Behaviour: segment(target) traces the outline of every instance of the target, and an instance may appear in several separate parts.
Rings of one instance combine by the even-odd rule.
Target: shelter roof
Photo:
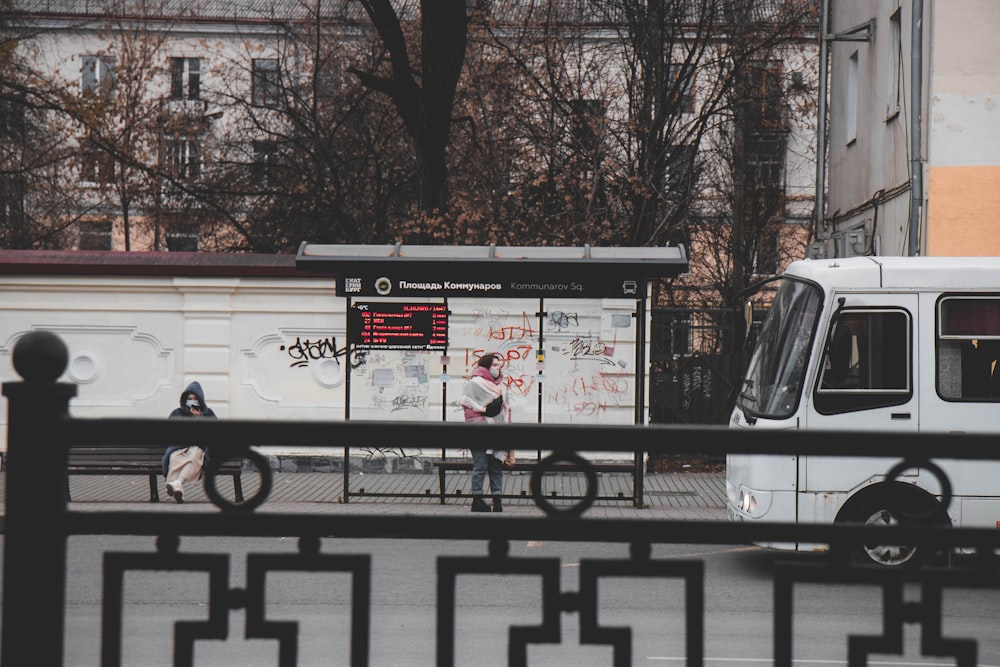
[[[376,245],[358,244],[333,245],[302,243],[296,258],[297,266],[327,272],[336,275],[338,296],[376,296],[571,297],[631,297],[645,294],[645,284],[656,278],[676,277],[689,269],[684,246],[646,247],[593,247],[588,245],[572,247],[505,246],[433,246],[397,244]]]

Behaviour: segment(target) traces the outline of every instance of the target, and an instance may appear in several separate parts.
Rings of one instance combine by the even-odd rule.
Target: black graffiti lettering
[[[615,362],[606,354],[607,348],[606,344],[599,341],[593,341],[588,337],[584,338],[576,337],[569,344],[569,348],[568,352],[562,352],[574,360],[597,361],[603,365],[614,366]]]
[[[363,367],[367,364],[368,350],[353,350],[351,354],[350,369],[355,370]],[[346,347],[339,351],[339,352],[346,355]]]
[[[565,329],[571,326],[578,327],[579,325],[578,313],[566,313],[562,311],[553,311],[550,313],[549,322],[550,326],[560,329]]]
[[[348,353],[348,345],[338,348],[336,337],[330,337],[323,339],[304,339],[297,337],[291,345],[281,345],[279,349],[286,352],[293,361],[289,366],[294,367],[307,367],[310,361],[326,359],[337,361],[339,357],[346,357]],[[363,354],[359,363],[351,366],[354,368],[363,363]]]
[[[423,410],[427,404],[427,397],[420,395],[403,395],[395,397],[392,401],[392,412],[412,408]]]

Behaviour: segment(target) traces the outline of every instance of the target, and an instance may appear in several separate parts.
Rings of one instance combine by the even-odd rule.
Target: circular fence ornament
[[[62,375],[66,368],[69,360],[68,348],[59,336],[51,332],[39,330],[27,333],[16,343],[12,355],[12,360],[15,371],[27,382],[53,382]]]
[[[540,460],[531,474],[530,486],[533,499],[538,506],[549,516],[578,517],[591,507],[597,495],[598,484],[596,472],[592,464],[575,452],[568,452],[562,453],[556,452]],[[542,487],[542,481],[546,473],[554,470],[553,464],[561,461],[570,463],[580,467],[586,478],[586,490],[583,498],[574,504],[563,508],[558,507],[549,501],[544,495]]]

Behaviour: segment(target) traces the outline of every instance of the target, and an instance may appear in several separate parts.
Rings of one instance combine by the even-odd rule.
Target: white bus
[[[792,262],[782,277],[753,353],[729,422],[734,429],[770,429],[1000,433],[1000,257],[856,257]],[[727,514],[731,521],[822,523],[858,520],[872,524],[895,523],[894,507],[910,513],[928,513],[927,521],[970,527],[1000,527],[1000,465],[980,461],[936,460],[952,485],[953,498],[946,513],[935,500],[941,486],[930,471],[910,468],[891,481],[885,474],[900,461],[888,458],[809,456],[807,439],[796,456],[730,454],[727,458]],[[903,567],[925,561],[934,554],[909,547],[859,544],[853,554],[858,560]],[[773,543],[761,546],[800,550],[824,549],[826,545]]]

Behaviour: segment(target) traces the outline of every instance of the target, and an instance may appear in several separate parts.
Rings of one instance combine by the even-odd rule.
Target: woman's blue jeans
[[[471,449],[473,465],[471,472],[471,491],[474,496],[484,496],[484,479],[489,476],[491,492],[491,496],[498,496],[502,494],[503,476],[503,463],[484,449]]]

